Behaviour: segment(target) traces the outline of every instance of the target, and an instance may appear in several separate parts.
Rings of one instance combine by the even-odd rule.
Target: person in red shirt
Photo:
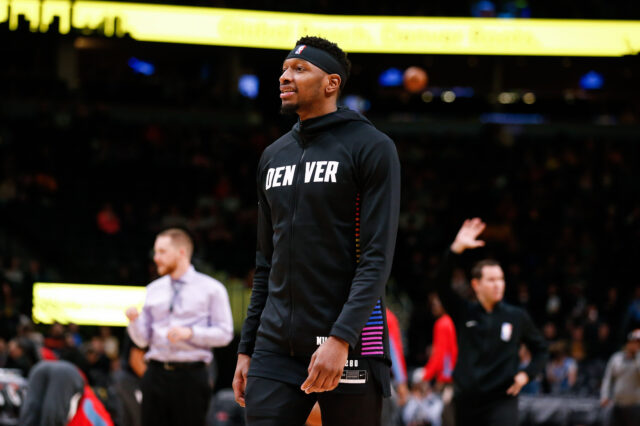
[[[444,384],[451,383],[453,371],[457,358],[458,351],[455,328],[452,319],[445,311],[437,295],[433,294],[430,298],[430,302],[433,315],[438,318],[434,324],[432,349],[430,358],[425,366],[423,380],[430,381],[435,378],[438,384]]]
[[[438,318],[434,324],[432,349],[430,357],[424,369],[423,381],[432,381],[435,377],[437,384],[436,388],[442,389],[442,396],[444,404],[443,416],[443,425],[454,425],[454,420],[453,407],[451,403],[453,398],[452,377],[458,354],[455,326],[451,318],[444,309],[440,300],[436,294],[430,295],[430,304],[433,315]]]

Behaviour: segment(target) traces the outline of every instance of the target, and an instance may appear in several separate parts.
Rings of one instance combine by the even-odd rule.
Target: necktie
[[[176,302],[179,291],[181,287],[182,282],[172,280],[171,283],[172,291],[172,295],[169,308],[169,312],[172,313],[173,311],[174,306]]]

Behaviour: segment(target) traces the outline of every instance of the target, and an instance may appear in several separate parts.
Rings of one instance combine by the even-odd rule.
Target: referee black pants
[[[211,395],[211,389],[207,370],[204,364],[183,368],[165,369],[161,363],[151,361],[141,380],[142,400],[142,426],[204,426],[207,410]]]
[[[328,392],[305,394],[298,386],[260,377],[248,376],[245,392],[247,426],[303,426],[316,401],[319,403],[323,425],[340,426],[380,426],[382,403],[382,396],[377,386],[371,380],[365,392],[356,394],[338,393],[334,391]]]
[[[504,397],[491,398],[473,397],[463,397],[455,396],[454,401],[456,426],[518,426],[518,398],[505,395]]]

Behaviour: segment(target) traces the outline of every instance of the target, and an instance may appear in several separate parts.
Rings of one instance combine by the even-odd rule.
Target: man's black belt
[[[206,365],[203,361],[189,362],[176,362],[164,361],[150,360],[150,364],[164,369],[169,371],[173,370],[186,369],[195,369],[204,367]]]

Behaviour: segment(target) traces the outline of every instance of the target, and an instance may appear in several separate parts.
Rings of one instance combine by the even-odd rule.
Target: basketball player
[[[323,425],[379,425],[383,397],[390,393],[389,355],[384,290],[391,268],[398,223],[400,184],[400,166],[394,143],[359,113],[337,106],[338,97],[349,76],[350,64],[345,53],[335,44],[319,37],[303,37],[284,60],[279,81],[282,112],[297,114],[298,120],[291,130],[268,147],[259,162],[257,179],[259,206],[258,243],[252,295],[238,350],[238,361],[233,384],[237,402],[246,407],[248,425],[302,425],[317,399],[321,409]]]

